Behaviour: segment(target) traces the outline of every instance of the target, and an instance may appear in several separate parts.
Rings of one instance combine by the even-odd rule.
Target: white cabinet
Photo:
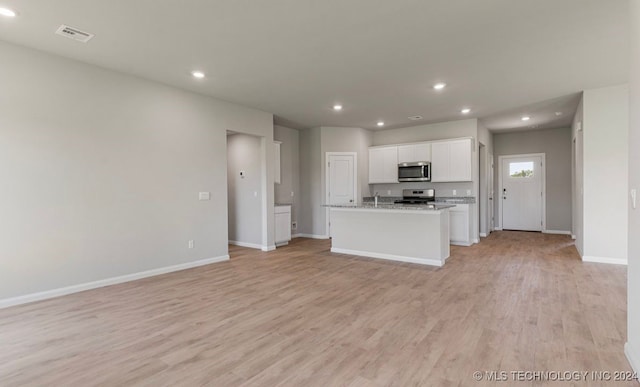
[[[291,239],[291,205],[276,205],[275,208],[275,244],[278,246],[286,245]]]
[[[451,182],[472,181],[472,146],[471,139],[460,139],[462,140],[442,141],[431,143],[431,163],[432,182]]]
[[[274,149],[275,147],[274,156],[275,161],[274,166],[274,182],[278,184],[282,183],[281,182],[281,142],[279,141],[274,141]]]
[[[454,207],[449,209],[450,219],[450,243],[456,245],[469,246],[472,244],[470,238],[469,204],[458,204]]]
[[[402,145],[398,146],[398,163],[413,162],[418,162],[431,161],[431,143],[420,143],[414,144]]]
[[[390,147],[381,147],[369,148],[369,184],[390,183],[398,183],[398,146],[392,146]]]

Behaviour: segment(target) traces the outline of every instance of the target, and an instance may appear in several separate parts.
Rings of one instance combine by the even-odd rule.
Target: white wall
[[[229,228],[228,233],[230,241],[262,246],[262,223],[255,220],[261,218],[262,202],[261,188],[262,184],[261,161],[261,139],[255,136],[240,134],[227,135],[227,160],[228,224]],[[244,176],[239,176],[242,170]]]
[[[571,160],[571,128],[565,128],[540,130],[520,131],[505,133],[495,133],[494,137],[495,187],[496,192],[499,192],[499,180],[500,166],[498,160],[499,156],[522,154],[545,153],[546,221],[546,230],[572,232]],[[495,217],[500,225],[498,208],[495,208]],[[498,195],[496,204],[499,205],[500,195]]]
[[[283,204],[292,204],[292,222],[297,222],[299,217],[300,207],[300,159],[299,155],[300,143],[298,130],[280,126],[274,126],[274,139],[282,142],[281,147],[281,184],[275,184],[275,202]],[[291,230],[295,234],[298,230]]]
[[[371,144],[371,132],[361,128],[335,127],[319,127],[301,131],[300,138],[300,172],[302,204],[299,233],[319,237],[326,237],[328,232],[327,227],[327,210],[321,206],[326,202],[325,189],[326,163],[325,156],[326,152],[356,152],[358,157],[358,191],[356,196],[360,201],[362,196],[369,196],[368,177],[368,148]]]
[[[301,207],[298,233],[307,235],[324,236],[326,227],[325,222],[325,209],[320,206],[324,203],[324,195],[322,191],[322,179],[321,175],[322,167],[321,140],[321,127],[300,131],[300,169]]]
[[[628,203],[628,130],[629,120],[628,97],[628,85],[584,90],[583,103],[584,178],[583,211],[583,237],[584,259],[601,258],[627,261]]]
[[[2,179],[0,202],[0,299],[9,298],[227,254],[226,129],[247,132],[273,140],[273,118],[271,114],[247,108],[44,53],[0,42],[1,71],[0,76],[0,172]],[[270,226],[265,239],[273,244],[273,214],[273,191],[266,188],[261,193],[271,205],[260,221]],[[211,191],[213,201],[198,201],[198,191]],[[273,160],[273,146],[262,150],[267,160]],[[268,186],[273,187],[273,172],[266,171]],[[195,239],[195,249],[187,249],[187,240]]]
[[[479,166],[478,198],[477,196],[479,216],[479,231],[481,234],[488,235],[491,227],[491,220],[494,215],[490,213],[489,202],[489,176],[491,172],[490,166],[493,162],[491,156],[494,152],[493,139],[493,134],[486,128],[482,122],[478,121],[478,154],[480,161]],[[482,143],[484,147],[480,147]]]
[[[584,256],[584,221],[583,217],[584,211],[584,202],[583,198],[584,186],[584,140],[583,123],[584,119],[583,114],[583,98],[582,96],[572,123],[572,156],[574,160],[572,167],[573,184],[572,185],[573,209],[572,214],[573,234],[575,237],[575,244],[580,256]]]
[[[640,189],[640,74],[638,70],[640,66],[640,0],[630,0],[631,35],[630,78],[629,90],[630,95],[629,160],[629,183],[631,188]],[[640,237],[640,208],[633,209],[630,205],[629,217],[628,281],[628,340],[626,348],[627,355],[636,372],[640,372]]]
[[[326,174],[326,166],[327,162],[326,157],[326,152],[357,152],[358,174],[358,181],[356,198],[360,201],[363,196],[369,196],[368,171],[368,149],[371,145],[372,141],[372,132],[368,130],[360,128],[334,127],[322,127],[321,130],[321,151],[323,159],[322,167],[323,185],[323,192],[325,192]]]

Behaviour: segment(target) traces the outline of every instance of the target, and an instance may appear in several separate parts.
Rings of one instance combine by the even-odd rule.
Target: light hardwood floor
[[[160,386],[210,385],[215,386],[329,386],[338,385],[361,386],[481,386],[471,378],[475,370],[631,371],[622,352],[626,334],[626,267],[581,262],[569,237],[515,232],[497,232],[473,247],[452,247],[452,254],[443,269],[329,253],[330,242],[296,238],[290,245],[268,253],[230,246],[230,261],[26,305],[0,310],[0,386],[44,385],[53,386],[131,385]],[[528,382],[496,384],[524,386],[543,384]],[[594,382],[574,385],[602,385]]]

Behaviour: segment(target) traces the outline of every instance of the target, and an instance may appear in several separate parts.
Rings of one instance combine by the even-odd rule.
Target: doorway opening
[[[228,243],[232,245],[260,249],[264,251],[271,251],[265,239],[266,234],[264,216],[266,212],[266,159],[265,138],[243,133],[227,131],[227,175]]]
[[[545,153],[539,154],[530,154],[499,156],[499,174],[500,204],[499,208],[501,225],[502,230],[537,231],[543,231],[545,227],[546,198],[545,187]]]
[[[478,221],[479,223],[478,228],[480,237],[487,237],[490,232],[488,225],[489,214],[488,209],[488,197],[487,193],[488,183],[487,160],[486,147],[483,143],[479,143],[479,150],[478,154],[479,160],[478,166],[479,170],[479,187],[478,191],[479,195],[478,199],[479,209],[479,217]]]

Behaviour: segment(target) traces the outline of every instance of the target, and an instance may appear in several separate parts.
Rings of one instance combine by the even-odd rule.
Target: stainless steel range
[[[431,204],[435,202],[435,189],[403,189],[403,200],[396,200],[395,203],[400,204]]]

